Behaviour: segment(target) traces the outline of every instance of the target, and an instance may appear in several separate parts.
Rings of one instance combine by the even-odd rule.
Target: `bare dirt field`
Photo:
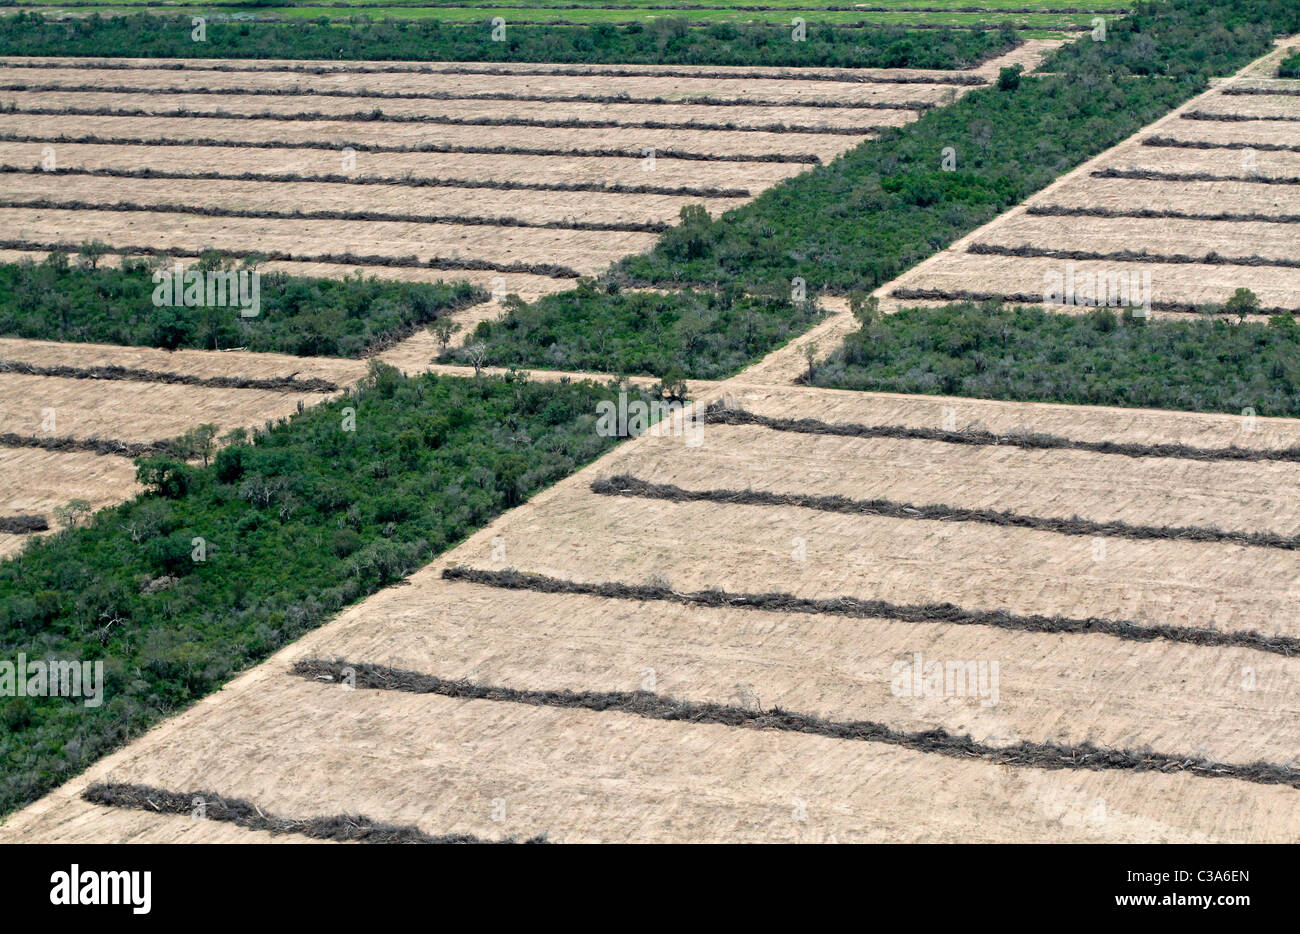
[[[442,567],[516,568],[574,581],[644,582],[659,574],[681,593],[706,587],[918,602],[947,599],[969,606],[1295,634],[1284,609],[1294,602],[1295,555],[1211,544],[1111,539],[1099,560],[1092,539],[958,523],[838,516],[798,508],[666,503],[593,494],[591,480],[622,471],[695,488],[745,486],[763,462],[763,487],[933,500],[940,489],[955,506],[998,505],[1038,512],[1161,522],[1184,500],[1194,516],[1227,526],[1294,523],[1270,499],[1291,467],[1213,475],[1204,463],[1091,454],[960,448],[959,467],[931,443],[812,439],[760,429],[707,426],[698,450],[669,435],[639,439],[503,517],[403,586],[379,593],[6,823],[5,839],[241,839],[215,824],[212,837],[172,819],[94,807],[75,797],[92,780],[139,782],[171,789],[212,788],[288,816],[348,811],[440,832],[471,832],[491,839],[546,833],[554,840],[1281,840],[1294,835],[1294,789],[1234,779],[1138,772],[1013,768],[880,744],[730,727],[656,722],[631,715],[339,688],[289,675],[294,658],[335,657],[532,690],[650,690],[684,700],[796,710],[835,720],[866,719],[909,730],[939,728],[992,744],[1082,742],[1211,758],[1221,762],[1287,761],[1294,746],[1294,665],[1284,656],[1250,649],[1084,635],[534,593],[441,579]],[[1077,438],[1213,441],[1241,437],[1238,418],[736,386],[731,401],[763,414],[881,423],[924,423],[955,405],[964,424],[1027,427]],[[914,696],[896,690],[896,665],[923,659],[999,662],[999,698]],[[1250,443],[1267,446],[1296,440],[1300,423],[1262,419]]]
[[[503,223],[470,229],[452,224],[331,221],[329,232],[304,220],[265,218],[244,222],[175,214],[107,214],[88,207],[108,202],[189,203],[192,208],[322,211],[361,210],[402,215],[513,218],[529,222],[672,223],[685,204],[702,203],[716,215],[807,167],[812,159],[829,160],[874,135],[873,127],[898,125],[996,76],[999,65],[1022,61],[1032,65],[1059,42],[1034,41],[973,71],[648,67],[463,66],[452,64],[5,59],[0,65],[0,99],[18,108],[0,117],[0,163],[31,169],[34,165],[133,172],[387,176],[392,185],[215,179],[138,180],[88,175],[7,174],[7,200],[76,200],[87,208],[71,211],[0,210],[13,238],[39,245],[98,237],[113,247],[147,247],[191,254],[206,247],[278,250],[285,261],[311,264],[313,256],[345,253],[382,257],[461,258],[506,264],[557,264],[587,275],[651,244],[652,234],[521,229]],[[554,282],[508,283],[507,288],[529,297],[554,290]],[[379,275],[426,278],[424,271],[361,263]],[[402,181],[406,174],[457,181],[439,189]],[[346,275],[348,265],[315,263],[311,268],[323,275]],[[653,188],[648,191],[562,190],[576,185]],[[488,187],[501,181],[533,186],[509,192]],[[157,114],[228,113],[232,117],[148,116]],[[259,119],[268,115],[312,115],[323,119]],[[579,120],[577,128],[528,125]],[[103,108],[112,115],[58,113]]]
[[[489,184],[496,182],[542,185],[586,183],[667,188],[685,187],[748,190],[771,185],[809,168],[798,163],[736,163],[656,158],[651,169],[640,158],[504,155],[473,153],[355,153],[355,163],[345,163],[340,151],[311,149],[291,150],[189,146],[183,147],[78,144],[0,142],[0,164],[29,168],[42,164],[47,146],[54,148],[58,168],[109,169],[124,171],[150,170],[177,173],[218,172],[230,176],[244,173],[372,176],[458,179]]]
[[[1300,144],[1300,122],[1275,121],[1221,122],[1185,119],[1185,115],[1199,111],[1269,114],[1295,113],[1294,98],[1223,94],[1234,83],[1224,82],[1060,179],[1024,203],[898,278],[882,295],[898,289],[933,290],[942,293],[971,292],[996,296],[1041,295],[1049,290],[1049,278],[1063,275],[1068,257],[974,255],[966,251],[974,244],[1107,254],[1127,250],[1163,257],[1203,258],[1214,252],[1224,259],[1262,258],[1265,262],[1134,263],[1106,258],[1075,262],[1076,273],[1151,275],[1152,301],[1175,304],[1223,302],[1242,286],[1255,292],[1264,307],[1300,310],[1300,270],[1294,263],[1300,200],[1296,154],[1252,147]],[[1111,171],[1193,176],[1200,172],[1218,176],[1214,181],[1189,178],[1099,178],[1093,173]],[[1027,212],[1036,209],[1103,209],[1115,216],[1036,216]],[[1165,140],[1214,143],[1209,149],[1143,144]],[[1194,215],[1153,218],[1135,216],[1145,211]],[[1251,177],[1289,179],[1288,183],[1264,183]]]
[[[667,423],[533,497],[406,580],[363,601],[0,824],[0,841],[261,842],[269,838],[221,823],[92,805],[79,796],[93,781],[125,782],[242,797],[281,817],[357,814],[426,831],[575,842],[895,841],[1286,842],[1300,834],[1296,786],[1265,781],[1269,769],[1300,769],[1296,655],[1300,648],[1300,549],[1243,537],[1300,535],[1300,509],[1294,504],[1300,420],[835,391],[792,386],[804,343],[840,335],[853,320],[841,301],[825,323],[730,381],[692,386],[698,408],[715,401],[756,416],[891,429],[893,436],[869,438],[706,423],[693,446]],[[1270,223],[1034,217],[1019,207],[887,287],[1037,290],[1052,259],[968,254],[970,242],[1103,250],[1113,243],[1188,253],[1235,247],[1285,259],[1287,234]],[[306,658],[378,665],[517,691],[634,692],[644,705],[667,698],[696,706],[675,719],[656,719],[621,694],[579,709],[542,694],[472,699],[347,686],[290,672]],[[1217,295],[1247,283],[1266,304],[1300,303],[1294,268],[1131,262],[1169,295]],[[1099,166],[1139,164],[1148,151],[1167,172],[1182,152],[1199,152],[1196,171],[1212,171],[1211,151],[1144,148],[1132,141],[1066,177],[1030,203],[1077,204]],[[90,348],[88,357],[209,372],[216,358]],[[1198,211],[1231,211],[1234,194],[1282,186],[1202,181]],[[424,366],[435,343],[422,333],[380,355],[403,368]],[[121,215],[170,245],[199,239],[153,215]],[[32,342],[0,341],[0,358],[62,360],[61,352]],[[204,219],[230,241],[289,243],[280,234]],[[685,502],[637,494],[623,475],[709,497]],[[924,665],[997,673],[925,687]],[[48,211],[23,215],[24,229],[47,222],[51,240],[74,223]],[[324,250],[325,234],[300,221],[298,251]],[[978,432],[1057,438],[1053,447],[978,438]],[[811,717],[822,733],[787,730],[781,709]],[[877,511],[836,508],[807,496],[876,501]],[[1267,456],[1256,460],[1185,450],[1232,446]],[[732,723],[704,722],[708,704],[726,706]],[[1012,762],[1000,757],[1021,744],[1044,758]],[[344,248],[386,242],[358,228]],[[1104,441],[1139,446],[1126,454],[1086,449]],[[755,504],[763,494],[800,495],[800,503]],[[947,439],[899,437],[911,429],[942,429]],[[387,248],[437,255],[414,238]],[[0,392],[28,400],[40,394],[16,383]],[[1025,522],[999,525],[989,510],[1007,510]],[[1105,180],[1106,186],[1178,184]],[[593,266],[600,243],[584,243]]]
[[[255,426],[293,412],[300,400],[304,406],[319,401],[319,394],[277,392],[254,389],[217,389],[185,385],[119,380],[77,379],[0,372],[0,431],[26,436],[44,436],[143,442],[170,439],[202,422],[217,423],[223,430]]]

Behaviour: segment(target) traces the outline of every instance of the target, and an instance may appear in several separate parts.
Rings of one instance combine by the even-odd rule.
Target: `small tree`
[[[1258,312],[1261,306],[1258,298],[1254,292],[1247,288],[1242,287],[1237,289],[1224,306],[1224,311],[1230,314],[1236,314],[1240,322],[1244,323],[1247,315]]]
[[[105,243],[97,239],[82,244],[78,251],[78,255],[82,262],[92,270],[96,269],[99,261],[110,252],[110,247]]]
[[[801,347],[801,352],[807,364],[808,368],[807,381],[812,384],[815,376],[815,367],[818,351],[818,346],[816,342],[810,342]]]
[[[473,367],[475,371],[475,377],[480,376],[488,356],[488,349],[486,344],[479,342],[466,346],[465,353],[466,358]]]
[[[453,335],[460,329],[460,325],[445,317],[440,317],[428,326],[430,333],[438,340],[440,347],[440,354],[445,354],[448,345]]]
[[[58,524],[65,529],[69,529],[78,525],[91,514],[92,510],[90,502],[84,499],[77,498],[71,500],[64,506],[55,507],[53,513]]]
[[[1020,79],[1022,71],[1024,70],[1022,65],[1017,64],[1013,66],[1004,67],[1000,70],[997,82],[998,89],[1002,91],[1011,91],[1017,89],[1020,85]]]
[[[850,311],[855,319],[864,327],[876,321],[880,317],[879,304],[879,298],[860,291],[853,291],[849,297]]]
[[[201,459],[205,468],[209,463],[216,448],[216,437],[219,430],[217,424],[205,423],[187,431],[178,439],[173,446],[174,453],[187,460]]]

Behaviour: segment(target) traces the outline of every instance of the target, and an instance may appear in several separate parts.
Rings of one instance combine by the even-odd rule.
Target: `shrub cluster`
[[[374,590],[400,579],[496,516],[600,455],[615,442],[596,433],[597,402],[615,398],[614,389],[593,384],[404,376],[376,363],[361,388],[248,436],[236,434],[207,468],[158,454],[137,461],[147,493],[37,542],[0,567],[0,657],[104,660],[106,685],[103,705],[92,709],[68,698],[14,697],[0,700],[0,812],[22,805],[75,774],[101,755]],[[202,539],[204,560],[195,560],[196,539]]]

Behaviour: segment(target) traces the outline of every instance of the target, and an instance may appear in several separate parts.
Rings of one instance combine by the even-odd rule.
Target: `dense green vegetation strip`
[[[750,290],[787,291],[798,277],[812,290],[839,292],[877,287],[1037,191],[1074,166],[1127,137],[1189,96],[1190,89],[1173,81],[1124,79],[1080,82],[1071,77],[1019,78],[1008,88],[992,87],[973,91],[954,104],[927,112],[918,121],[885,132],[876,140],[771,189],[749,204],[713,220],[696,212],[664,235],[650,253],[625,259],[614,273],[625,284],[740,282]]]
[[[338,27],[313,21],[289,24],[209,21],[204,42],[192,41],[190,17],[158,17],[145,14],[54,21],[36,12],[0,18],[0,55],[277,59],[660,64],[866,67],[965,68],[1006,52],[1020,42],[1012,28],[912,30],[897,26],[810,30],[805,41],[794,42],[788,26],[735,26],[723,23],[697,29],[675,19],[620,26],[507,26],[504,41],[493,41],[489,24],[453,25],[435,21],[367,23]]]
[[[1278,316],[1262,324],[1213,318],[1185,321],[1157,319],[1145,323],[1103,307],[1081,316],[1053,313],[1040,308],[962,303],[935,309],[909,309],[869,320],[823,363],[814,366],[812,383],[825,387],[908,393],[955,395],[995,399],[1239,413],[1251,408],[1259,416],[1300,417],[1300,328],[1292,316]]]
[[[407,283],[352,276],[341,279],[316,279],[269,272],[259,276],[259,310],[256,316],[242,316],[235,306],[186,307],[175,304],[155,305],[154,268],[164,273],[175,268],[128,259],[119,267],[90,267],[100,248],[90,245],[81,265],[70,264],[66,255],[57,252],[41,263],[23,262],[0,265],[0,336],[177,348],[220,349],[239,347],[253,351],[352,357],[409,334],[441,315],[487,299],[487,293],[467,283]],[[220,258],[214,254],[184,269],[195,273],[219,268]]]
[[[1300,78],[1300,52],[1296,52],[1283,60],[1279,68],[1278,76],[1284,78]]]
[[[207,468],[157,456],[137,462],[150,492],[36,543],[0,569],[0,659],[104,661],[103,703],[91,708],[74,698],[10,696],[0,701],[0,812],[27,803],[155,722],[209,692],[239,671],[376,589],[398,580],[494,517],[600,455],[616,442],[596,432],[597,402],[617,398],[613,388],[584,383],[538,383],[515,379],[405,378],[377,364],[362,387],[223,448]]]
[[[507,300],[507,314],[498,321],[482,321],[462,346],[442,354],[443,361],[466,364],[476,360],[494,366],[530,366],[579,371],[653,375],[668,380],[683,378],[716,379],[731,375],[810,327],[823,316],[815,303],[746,296],[733,288],[712,292],[622,292],[584,279],[576,290],[544,297],[531,304]]]

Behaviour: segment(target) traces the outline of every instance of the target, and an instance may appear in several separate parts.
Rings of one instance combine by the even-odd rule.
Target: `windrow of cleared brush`
[[[671,484],[656,484],[626,473],[594,481],[589,488],[598,495],[635,497],[676,502],[695,502],[782,507],[789,506],[833,513],[879,516],[893,519],[950,522],[970,522],[1043,531],[1061,535],[1113,537],[1137,540],[1169,540],[1233,544],[1254,547],[1300,550],[1300,537],[1266,532],[1243,532],[1210,527],[1134,525],[1123,521],[1107,521],[1028,515],[1007,510],[975,509],[943,504],[918,504],[881,499],[857,500],[842,496],[822,496],[797,493],[780,493],[749,489],[741,490],[724,489],[694,490]]]
[[[0,199],[0,209],[58,210],[69,211],[89,210],[125,213],[185,214],[197,216],[278,220],[327,220],[372,221],[440,225],[513,227],[538,229],[657,233],[670,229],[668,223],[652,221],[601,222],[572,219],[541,221],[508,216],[405,214],[371,211],[245,209],[177,203],[96,202],[43,199],[21,200]]]
[[[543,843],[548,842],[542,837],[519,841],[513,839],[487,840],[468,834],[431,835],[412,825],[396,825],[375,821],[362,815],[343,815],[331,817],[286,818],[272,814],[243,799],[226,796],[207,790],[175,792],[144,785],[121,783],[94,783],[82,792],[82,800],[105,807],[144,810],[154,813],[193,816],[196,800],[202,802],[204,819],[232,823],[246,830],[276,835],[295,834],[315,840],[344,843],[379,844],[427,844]]]
[[[0,373],[9,372],[62,378],[102,380],[125,380],[198,386],[209,388],[240,388],[295,393],[311,392],[332,393],[341,389],[337,384],[321,378],[298,379],[295,375],[273,378],[251,378],[232,376],[199,376],[194,374],[159,371],[110,365],[87,367],[78,367],[63,365],[46,366],[20,361],[0,359]]]
[[[350,149],[358,152],[546,156],[607,157],[643,160],[646,154],[638,148],[548,147],[531,147],[507,145],[491,146],[433,143],[391,144],[355,141],[311,140],[280,141],[274,140],[244,140],[208,137],[108,137],[96,134],[35,134],[1,133],[0,141],[137,146],[204,147],[328,150],[334,152]],[[668,148],[656,151],[656,158],[693,161],[789,163],[815,165],[823,161],[814,153],[712,153]]]
[[[716,80],[769,80],[850,83],[958,86],[976,86],[988,83],[987,79],[977,74],[959,72],[922,74],[889,70],[869,71],[782,70],[769,68],[762,70],[729,71],[713,68],[706,70],[677,70],[660,66],[649,68],[602,67],[597,68],[551,67],[476,67],[460,64],[420,64],[409,62],[390,65],[356,63],[296,65],[279,62],[264,62],[248,65],[215,60],[146,62],[64,59],[53,61],[2,60],[0,66],[7,69],[21,68],[103,70],[166,70],[180,72],[299,74],[315,76],[379,74],[523,77],[668,78],[708,78]]]
[[[905,605],[844,595],[828,599],[802,597],[785,592],[742,593],[713,589],[685,593],[659,584],[633,585],[615,581],[599,582],[570,581],[511,570],[498,571],[456,566],[443,569],[442,578],[494,587],[557,594],[578,594],[613,599],[674,603],[693,606],[826,615],[856,619],[872,619],[919,623],[990,626],[1025,632],[1083,635],[1104,635],[1119,639],[1147,642],[1159,639],[1207,647],[1237,647],[1290,656],[1300,653],[1300,639],[1248,631],[1226,631],[1215,628],[1170,625],[1095,617],[1083,618],[1018,614],[1003,610],[983,610],[960,607],[950,603]]]
[[[1035,216],[1152,219],[1165,219],[1199,221],[1254,222],[1287,224],[1300,222],[1300,214],[1266,214],[1254,212],[1248,213],[1222,211],[1213,213],[1144,208],[1118,209],[1104,207],[1051,205],[1031,205],[1026,208],[1026,215]]]
[[[794,101],[739,97],[696,96],[676,97],[637,97],[626,94],[595,95],[587,94],[530,94],[506,92],[474,93],[447,91],[406,92],[363,89],[313,88],[309,86],[297,86],[286,88],[238,87],[144,87],[86,84],[36,84],[14,83],[0,85],[0,92],[41,92],[152,95],[160,94],[316,97],[393,100],[470,101],[618,104],[663,106],[764,107],[793,107],[922,111],[937,106],[931,101],[905,100],[878,100],[846,101],[819,99]]]
[[[411,176],[352,175],[335,173],[262,173],[254,172],[228,173],[216,171],[169,171],[150,168],[130,169],[59,167],[53,169],[0,164],[0,174],[19,174],[144,179],[246,181],[269,183],[317,183],[496,190],[515,191],[586,192],[636,195],[641,194],[710,198],[746,198],[751,196],[749,189],[680,186],[626,185],[600,182],[574,183],[520,182],[486,179],[446,178]]]
[[[777,431],[871,439],[897,439],[931,441],[962,445],[1010,446],[1027,450],[1067,450],[1139,458],[1153,457],[1205,461],[1271,461],[1300,462],[1300,447],[1264,448],[1230,446],[1213,448],[1199,447],[1178,443],[1147,443],[1080,440],[1052,434],[1027,432],[998,433],[976,428],[952,430],[913,427],[895,424],[830,423],[814,418],[789,419],[766,416],[714,402],[709,404],[703,417],[704,424],[757,426]]]
[[[1067,260],[1099,260],[1130,263],[1148,263],[1251,266],[1272,266],[1290,268],[1300,268],[1300,258],[1266,257],[1255,255],[1236,257],[1220,255],[1214,252],[1197,256],[1182,254],[1158,254],[1145,251],[1124,250],[1107,252],[1035,247],[1027,244],[1015,247],[979,242],[967,246],[967,252],[974,254],[1019,257],[1049,257]],[[1261,311],[1256,308],[1251,311],[1257,314]]]
[[[1300,788],[1300,768],[1262,761],[1244,765],[1213,762],[1199,757],[1146,750],[1103,749],[1088,743],[1070,746],[1024,741],[1008,746],[995,746],[944,730],[906,731],[873,721],[835,721],[774,707],[768,710],[704,701],[680,700],[651,692],[541,691],[455,680],[356,661],[301,659],[293,664],[292,674],[315,681],[338,683],[354,677],[356,688],[427,694],[466,699],[586,710],[697,724],[715,724],[742,729],[777,730],[825,736],[840,740],[882,743],[921,752],[966,759],[977,758],[1002,766],[1060,769],[1184,772],[1206,778],[1227,778],[1264,784],[1283,784]]]
[[[585,120],[576,118],[534,119],[519,117],[458,117],[441,115],[384,113],[378,110],[342,113],[315,111],[281,112],[243,112],[220,109],[211,111],[191,111],[183,108],[171,110],[151,110],[140,108],[95,107],[55,107],[21,106],[11,102],[0,106],[0,113],[35,116],[146,117],[153,119],[210,119],[299,122],[344,122],[422,124],[470,127],[511,127],[557,129],[640,129],[717,131],[759,133],[867,136],[886,128],[885,124],[867,124],[849,127],[818,125],[715,123],[695,121],[654,121]]]

